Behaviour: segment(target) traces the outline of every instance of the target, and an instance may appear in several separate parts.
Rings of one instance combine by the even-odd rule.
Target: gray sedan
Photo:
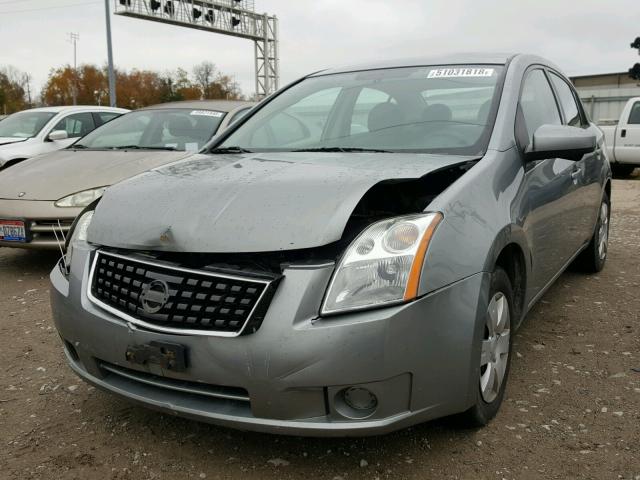
[[[53,315],[72,369],[90,384],[147,406],[212,423],[251,430],[304,435],[366,435],[387,432],[438,417],[460,413],[472,425],[485,425],[497,413],[505,393],[514,333],[532,306],[570,263],[590,273],[602,270],[607,256],[611,177],[601,132],[588,119],[571,84],[556,66],[541,58],[525,55],[478,55],[402,61],[329,70],[306,76],[265,101],[211,144],[206,153],[160,167],[110,188],[101,200],[83,212],[72,230],[67,255],[51,273]]]
[[[35,249],[59,249],[76,216],[89,204],[99,198],[108,186],[152,168],[178,160],[194,154],[216,134],[247,113],[254,103],[218,100],[206,101],[172,102],[141,109],[110,121],[79,140],[68,148],[33,158],[0,172],[0,246]]]

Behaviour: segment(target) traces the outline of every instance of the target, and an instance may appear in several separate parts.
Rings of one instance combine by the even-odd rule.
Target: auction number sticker
[[[199,116],[207,116],[214,117],[218,118],[223,116],[223,112],[214,111],[202,110],[194,110],[190,112],[190,115]]]
[[[466,67],[464,68],[442,68],[430,70],[426,78],[456,78],[479,77],[492,77],[494,73],[494,68],[472,68]]]

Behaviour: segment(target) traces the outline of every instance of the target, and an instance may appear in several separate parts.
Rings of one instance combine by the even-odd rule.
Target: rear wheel
[[[608,250],[609,233],[610,211],[610,200],[605,192],[602,200],[594,233],[587,248],[580,254],[576,260],[576,265],[583,271],[587,273],[596,273],[602,270],[606,261]]]
[[[510,356],[512,342],[513,294],[511,283],[507,274],[502,268],[497,267],[492,274],[489,302],[486,314],[479,361],[479,374],[475,405],[463,414],[465,424],[472,426],[484,426],[495,416],[503,400],[510,364]]]

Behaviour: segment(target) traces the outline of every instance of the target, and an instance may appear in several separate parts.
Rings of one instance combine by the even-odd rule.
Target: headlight
[[[94,210],[90,210],[81,214],[75,222],[70,232],[70,236],[67,240],[66,251],[64,262],[68,271],[70,267],[74,249],[77,245],[87,240],[87,231],[93,217]]]
[[[331,280],[322,308],[322,315],[351,310],[356,310],[406,301],[416,298],[423,263],[430,240],[442,217],[440,212],[392,218],[372,224],[355,239],[344,254]]]
[[[78,192],[60,199],[55,202],[55,207],[86,207],[94,201],[102,196],[107,187],[101,187]]]

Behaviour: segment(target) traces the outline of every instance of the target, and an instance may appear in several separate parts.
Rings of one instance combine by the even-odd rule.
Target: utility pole
[[[107,39],[108,61],[109,92],[110,104],[111,107],[115,107],[117,102],[116,101],[116,82],[113,61],[112,45],[111,34],[110,13],[109,6],[109,0],[105,0],[105,9],[106,29]]]
[[[78,85],[77,78],[78,74],[77,69],[77,42],[79,39],[79,34],[75,33],[68,33],[69,37],[69,42],[73,44],[74,58],[74,62],[73,71],[74,75],[72,91],[73,100],[73,104],[76,105],[77,103],[77,95]]]

